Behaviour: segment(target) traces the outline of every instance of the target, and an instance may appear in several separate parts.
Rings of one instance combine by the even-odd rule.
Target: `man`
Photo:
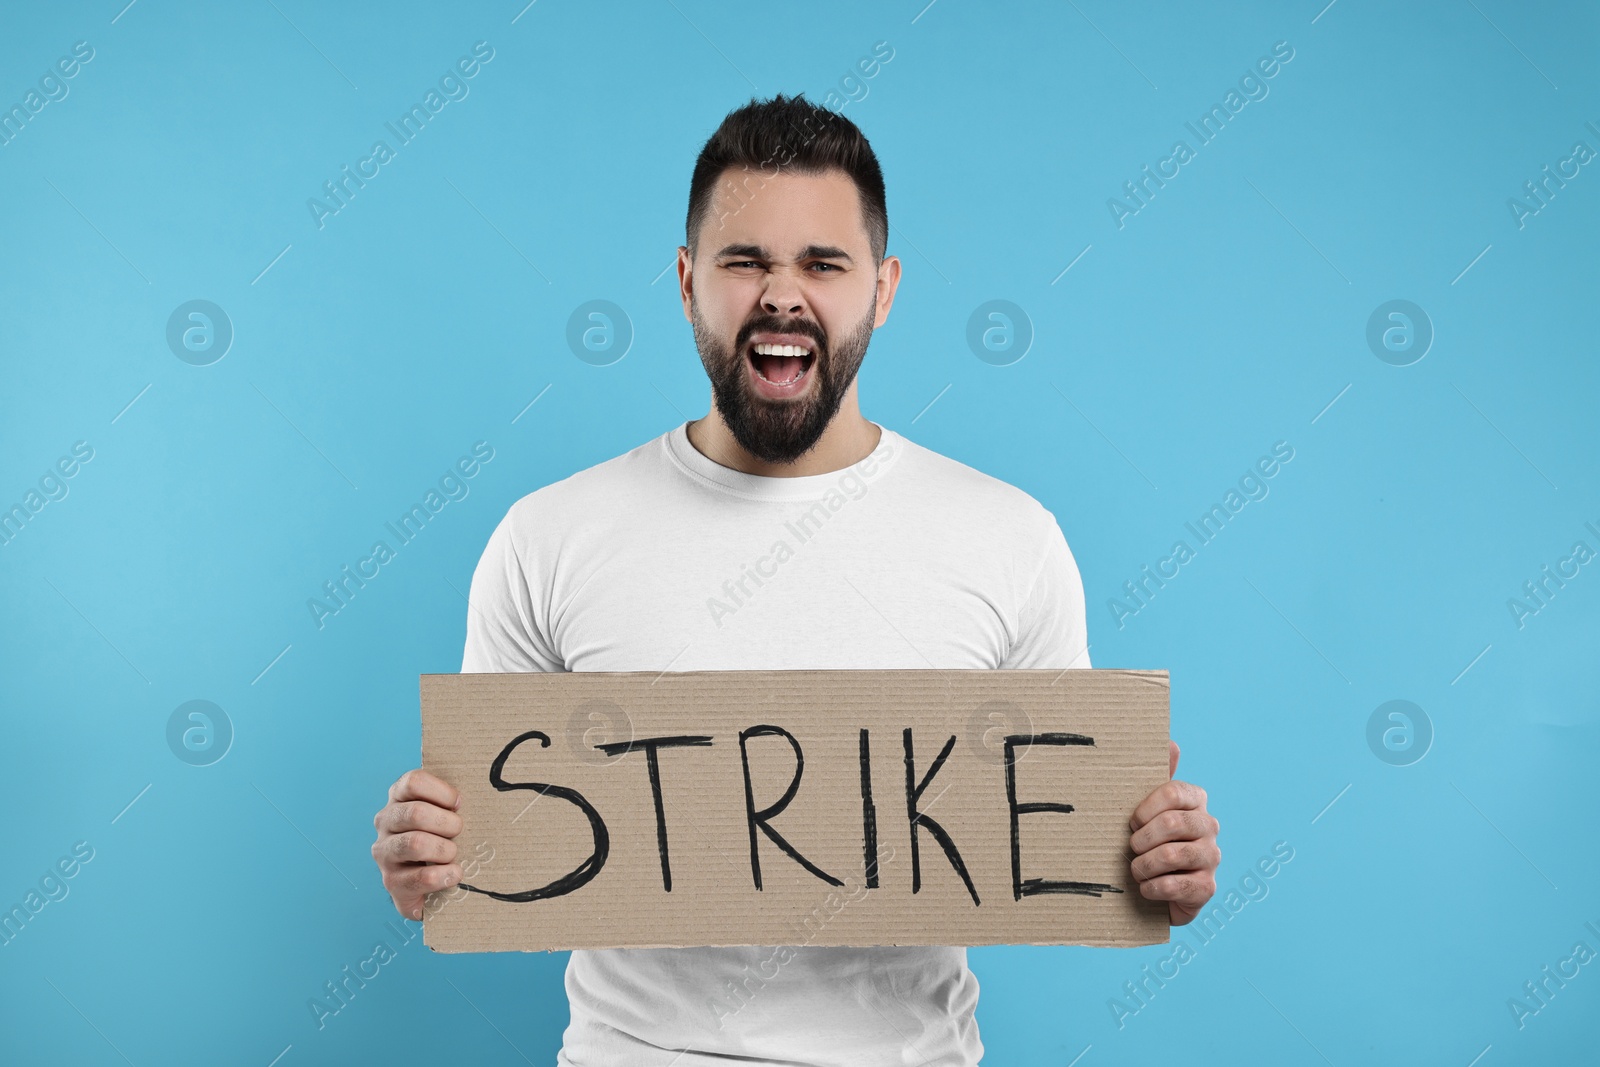
[[[967,669],[1088,667],[1084,598],[1077,566],[1053,516],[1025,492],[930,451],[861,416],[855,379],[874,329],[886,322],[901,274],[897,257],[885,257],[887,222],[883,181],[873,150],[852,122],[802,99],[779,96],[731,112],[700,153],[692,178],[686,238],[678,257],[680,296],[712,388],[713,410],[627,453],[521,498],[494,531],[473,578],[463,672],[796,669]],[[776,975],[758,969],[771,947],[573,951],[565,977],[572,1015],[558,1062],[572,1065],[975,1064],[983,1053],[973,1016],[978,991],[962,947],[845,948],[801,946]],[[1131,870],[1146,898],[1168,902],[1172,924],[1187,924],[1215,891],[1217,825],[1198,786],[1170,780],[1130,813]],[[458,884],[459,793],[419,769],[397,780],[376,820],[375,858],[399,912],[419,918],[425,895]]]

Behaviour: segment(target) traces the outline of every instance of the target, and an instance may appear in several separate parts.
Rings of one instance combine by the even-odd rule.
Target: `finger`
[[[1205,807],[1206,793],[1201,787],[1181,780],[1172,780],[1159,786],[1141,801],[1130,818],[1129,830],[1137,830],[1161,811],[1174,808],[1187,809],[1199,809]]]
[[[390,787],[389,800],[395,801],[424,800],[446,809],[459,810],[461,797],[459,791],[443,780],[419,768],[406,772]]]
[[[1220,828],[1218,820],[1202,809],[1170,809],[1159,813],[1130,836],[1129,844],[1136,854],[1143,854],[1163,842],[1214,840]]]
[[[1139,883],[1140,892],[1147,899],[1172,902],[1188,908],[1198,908],[1211,898],[1215,891],[1215,883],[1208,871],[1184,871],[1167,874]]]
[[[379,830],[389,833],[400,833],[412,830],[420,830],[447,838],[452,838],[459,834],[464,825],[462,818],[454,812],[425,801],[405,801],[390,804],[378,813],[375,823]]]
[[[384,882],[400,914],[412,919],[421,919],[426,895],[446,889],[460,882],[462,876],[460,866],[453,864],[443,865],[427,865],[403,868],[385,875]]]
[[[1175,741],[1169,739],[1169,757],[1170,761],[1169,772],[1169,779],[1174,777],[1179,760],[1180,751],[1179,747]]]
[[[385,836],[374,845],[374,852],[381,866],[388,868],[397,868],[411,864],[451,864],[457,857],[457,847],[453,841],[421,831],[409,831],[404,833]]]
[[[1162,844],[1136,857],[1129,866],[1135,880],[1142,882],[1170,873],[1178,872],[1205,874],[1215,870],[1220,862],[1220,851],[1211,841],[1176,841]]]

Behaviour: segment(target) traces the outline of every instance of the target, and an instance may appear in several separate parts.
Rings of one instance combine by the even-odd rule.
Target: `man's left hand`
[[[1222,856],[1216,840],[1221,824],[1206,811],[1206,790],[1189,782],[1170,780],[1152,791],[1136,808],[1129,821],[1131,835],[1130,844],[1136,856],[1129,865],[1142,893],[1147,899],[1168,901],[1170,926],[1189,924],[1215,893],[1215,874]],[[1169,777],[1175,773],[1180,751],[1176,742],[1169,740]]]

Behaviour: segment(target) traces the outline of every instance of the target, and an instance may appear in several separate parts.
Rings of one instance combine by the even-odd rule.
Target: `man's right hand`
[[[371,852],[381,871],[383,883],[399,912],[408,919],[421,920],[426,895],[454,886],[462,880],[462,868],[455,862],[458,849],[453,839],[465,825],[457,812],[462,797],[453,786],[419,768],[403,774],[389,789],[389,802],[373,818],[378,835]]]

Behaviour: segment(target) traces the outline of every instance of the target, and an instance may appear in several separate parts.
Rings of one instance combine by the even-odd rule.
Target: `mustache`
[[[743,352],[751,336],[758,332],[782,333],[802,335],[812,340],[817,353],[825,353],[828,348],[826,336],[818,325],[806,320],[782,320],[774,316],[765,316],[747,322],[740,330],[735,343],[735,353]]]

